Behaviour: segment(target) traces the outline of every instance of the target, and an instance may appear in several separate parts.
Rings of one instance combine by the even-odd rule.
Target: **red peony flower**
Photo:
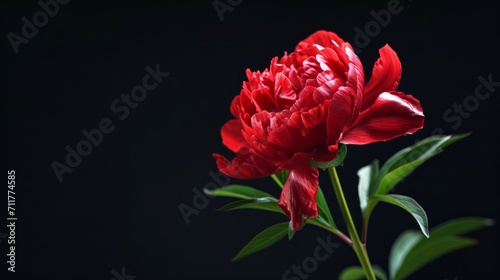
[[[379,49],[380,57],[375,63],[370,80],[365,84],[363,67],[350,44],[344,41],[333,32],[318,31],[299,43],[291,54],[285,54],[280,60],[276,57],[271,60],[270,67],[262,72],[246,70],[247,78],[239,95],[233,99],[230,111],[235,118],[229,121],[221,128],[222,142],[238,155],[230,162],[223,155],[213,154],[220,171],[231,177],[242,179],[256,178],[270,175],[283,170],[290,171],[279,200],[279,205],[291,219],[293,229],[300,230],[306,218],[317,216],[316,194],[318,186],[318,169],[310,165],[310,161],[328,162],[336,158],[339,143],[359,145],[388,140],[407,134],[411,134],[423,127],[424,117],[419,100],[396,90],[401,76],[401,65],[396,53],[387,45]]]

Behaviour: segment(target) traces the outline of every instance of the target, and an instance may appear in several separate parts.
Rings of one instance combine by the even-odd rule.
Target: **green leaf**
[[[318,185],[318,189],[316,197],[318,208],[318,216],[326,220],[329,226],[335,229],[338,229],[335,223],[334,222],[332,215],[325,198],[324,194],[321,189]]]
[[[205,187],[204,191],[207,195],[216,196],[231,197],[244,199],[263,198],[274,198],[273,196],[265,192],[259,190],[252,187],[242,185],[232,184],[234,185],[229,185],[216,189],[210,190]]]
[[[292,226],[291,221],[289,222],[288,231],[288,238],[290,241],[293,237],[296,231],[294,230]]]
[[[423,208],[413,199],[407,196],[392,194],[387,195],[375,195],[370,198],[371,200],[387,202],[400,207],[407,211],[414,217],[420,227],[423,234],[427,237],[429,237],[428,221],[427,216]]]
[[[375,274],[378,279],[383,280],[388,280],[387,274],[385,272],[382,268],[376,265],[374,265],[373,268]]]
[[[358,170],[357,174],[359,178],[358,188],[358,192],[362,214],[365,211],[367,204],[369,198],[372,194],[373,187],[379,170],[378,164],[378,160],[374,160],[372,163]]]
[[[429,159],[441,152],[443,148],[470,135],[470,133],[465,134],[442,136],[432,136],[418,142],[414,145],[406,148],[400,151],[387,160],[380,170],[380,172],[375,185],[377,187],[376,194],[385,194],[392,190],[395,186],[412,172],[419,166]]]
[[[457,218],[443,223],[437,226],[432,229],[430,234],[434,237],[438,237],[448,235],[459,235],[467,233],[475,230],[494,225],[494,220],[486,218],[478,217],[465,217],[461,218]]]
[[[231,260],[234,261],[239,260],[251,254],[255,253],[268,247],[274,244],[287,235],[289,226],[289,222],[285,222],[278,224],[274,225],[266,229],[257,235]]]
[[[330,229],[331,227],[330,223],[322,217],[318,215],[318,216],[314,218],[310,218],[306,220],[306,223],[318,226],[325,229]]]
[[[243,209],[253,209],[269,211],[284,214],[282,210],[278,205],[277,200],[273,198],[259,198],[257,199],[239,200],[227,204],[216,210],[223,211],[229,211]]]
[[[282,171],[281,171],[271,175],[271,176],[276,183],[277,183],[282,189],[284,185],[288,176],[289,172],[288,170],[284,170]]]
[[[465,134],[442,136],[432,136],[418,142],[414,145],[401,150],[388,159],[382,166],[379,171],[373,184],[366,186],[364,181],[362,186],[358,187],[360,198],[360,206],[364,209],[363,216],[364,226],[368,226],[368,221],[372,211],[378,203],[378,201],[369,199],[373,195],[383,195],[388,193],[400,182],[409,175],[419,166],[429,159],[436,155],[449,145],[470,135],[470,133]],[[361,171],[361,176],[368,177],[368,174],[362,175],[369,172],[367,170]],[[366,196],[368,196],[368,202],[365,203]],[[368,186],[368,194],[365,193]]]
[[[447,221],[433,228],[430,233],[430,238],[423,238],[418,231],[410,230],[403,232],[397,239],[391,249],[389,260],[389,267],[391,279],[402,279],[410,275],[422,267],[434,260],[446,254],[475,244],[474,240],[458,236],[478,229],[493,225],[494,221],[488,218],[474,217],[464,217]]]
[[[351,266],[346,268],[340,273],[339,278],[339,280],[355,280],[366,279],[364,271],[361,267],[357,266]]]
[[[436,259],[448,253],[476,244],[475,240],[468,238],[447,235],[435,238],[424,239],[408,253],[402,264],[393,277],[394,280],[404,279],[422,267]]]
[[[339,280],[359,280],[366,279],[365,273],[361,266],[351,266],[344,269],[339,276]],[[373,266],[374,273],[377,278],[378,279],[383,280],[387,280],[387,276],[384,270],[377,266]]]
[[[342,165],[347,154],[347,147],[345,144],[339,143],[337,156],[331,161],[327,163],[323,162],[317,162],[313,160],[310,161],[310,165],[326,170],[327,168],[334,167]]]
[[[414,230],[407,230],[400,234],[393,244],[389,256],[389,272],[391,276],[396,275],[397,271],[399,271],[403,263],[406,256],[411,250],[414,246],[416,244],[423,238],[421,232]]]

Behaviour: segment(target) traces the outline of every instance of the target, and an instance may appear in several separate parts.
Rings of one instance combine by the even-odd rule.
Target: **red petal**
[[[424,119],[424,115],[419,101],[410,95],[406,95],[401,92],[385,92],[379,95],[371,107],[367,110],[361,113],[356,122],[350,130],[344,133],[341,142],[347,144],[356,144],[360,145],[389,140],[407,134],[411,134],[423,127]]]
[[[272,165],[269,161],[259,156],[251,150],[246,149],[242,149],[238,152],[238,156],[230,162],[223,156],[215,153],[211,156],[215,159],[219,170],[223,173],[231,177],[241,179],[248,179],[257,178],[270,175],[276,173],[276,167]]]
[[[339,89],[332,99],[332,101],[328,109],[328,113],[326,121],[326,126],[327,134],[326,145],[332,145],[338,143],[341,137],[343,132],[348,129],[352,121],[351,115],[352,115],[354,103],[353,97],[354,93],[354,89],[344,86]]]
[[[243,137],[242,132],[242,123],[238,120],[231,120],[224,124],[221,130],[222,141],[224,145],[234,152],[238,152],[242,148],[247,146],[247,143]]]
[[[297,98],[297,95],[293,89],[292,84],[288,78],[282,73],[277,73],[275,80],[274,89],[275,101],[277,109],[281,110],[290,108],[294,103]]]
[[[233,98],[233,99],[230,106],[230,111],[232,115],[236,118],[238,118],[241,112],[240,96],[238,95]]]
[[[316,155],[313,158],[314,161],[319,162],[327,163],[331,161],[337,156],[338,150],[338,144],[334,144],[327,147],[325,147],[317,151]]]
[[[355,63],[352,63],[348,73],[348,79],[345,86],[340,87],[333,96],[331,104],[328,110],[328,114],[326,122],[328,137],[325,145],[336,145],[341,138],[343,133],[350,128],[358,116],[359,115],[362,99],[362,92],[364,81],[364,77],[359,60],[354,56],[354,52],[348,51]],[[325,83],[324,87],[329,83]]]
[[[319,52],[316,56],[317,61],[320,63],[320,66],[323,71],[329,70],[334,72],[336,77],[340,78],[344,80],[347,79],[345,75],[347,71],[346,67],[348,66],[341,61],[337,52],[330,48],[325,48]],[[337,49],[341,49],[338,46]]]
[[[300,230],[304,223],[304,218],[316,217],[318,215],[318,211],[316,201],[316,195],[318,187],[318,169],[307,164],[299,168],[290,170],[290,172],[282,191],[279,201],[279,205],[291,220],[293,229],[296,230]]]
[[[312,158],[315,151],[314,149],[312,152],[308,153],[302,152],[298,152],[294,154],[291,158],[289,158],[283,163],[279,166],[278,170],[291,170],[299,168],[309,163]]]
[[[251,94],[252,101],[256,108],[257,112],[266,111],[273,111],[274,104],[271,96],[268,91],[269,90],[261,89],[255,89]]]
[[[400,81],[402,69],[400,61],[396,53],[389,45],[386,45],[379,50],[380,58],[375,62],[370,79],[364,89],[364,93],[362,111],[371,106],[379,94],[383,92],[396,90]]]
[[[339,46],[343,44],[344,42],[337,34],[329,31],[319,30],[314,33],[307,38],[302,42],[305,42],[311,44],[317,44],[323,47],[331,47],[335,45],[336,44]]]

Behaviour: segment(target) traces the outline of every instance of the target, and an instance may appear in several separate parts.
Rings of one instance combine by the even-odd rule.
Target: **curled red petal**
[[[423,127],[424,121],[424,115],[419,101],[410,95],[406,95],[401,92],[384,92],[378,96],[370,108],[362,112],[351,129],[344,133],[341,142],[347,144],[353,144],[362,145],[376,142],[389,140],[400,136],[413,133]]]
[[[318,150],[316,154],[313,158],[314,161],[319,162],[327,163],[333,160],[337,156],[338,150],[338,144],[335,144]]]
[[[364,82],[364,76],[361,64],[354,54],[354,52],[346,48],[354,63],[352,63],[348,73],[348,79],[345,86],[338,88],[333,96],[328,112],[328,116],[326,122],[326,126],[328,134],[326,143],[328,146],[338,144],[338,142],[342,137],[343,133],[351,127],[359,115],[361,105],[363,96],[362,93]],[[329,84],[325,83],[324,87]]]
[[[318,169],[309,165],[303,165],[302,167],[290,170],[290,172],[283,188],[279,201],[279,205],[286,214],[291,220],[293,230],[300,230],[304,223],[304,218],[310,218],[318,216],[318,211],[316,201],[316,195],[318,187]]]
[[[274,87],[275,103],[278,110],[288,109],[292,106],[297,98],[297,95],[293,88],[292,84],[288,78],[282,73],[278,73],[275,80]]]
[[[227,147],[234,152],[238,152],[242,148],[247,146],[247,143],[243,137],[242,132],[243,127],[240,120],[230,120],[222,126],[221,132],[222,140],[223,144]]]
[[[379,94],[383,92],[396,90],[400,81],[402,70],[401,63],[395,51],[387,44],[379,50],[380,58],[375,63],[372,72],[372,74],[364,89],[364,93],[362,111],[371,106]]]
[[[313,45],[317,44],[323,47],[331,47],[335,45],[339,46],[343,44],[345,42],[335,33],[330,31],[320,30],[315,32],[304,40],[303,42]]]
[[[216,163],[220,171],[225,174],[231,177],[239,179],[248,179],[257,178],[270,175],[276,173],[276,167],[266,160],[250,150],[246,149],[242,149],[238,152],[238,156],[234,158],[231,162],[223,156],[215,153],[211,155],[216,159]]]

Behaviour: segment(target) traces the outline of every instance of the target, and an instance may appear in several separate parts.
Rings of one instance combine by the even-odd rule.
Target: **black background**
[[[254,211],[216,212],[216,208],[232,199],[214,198],[186,223],[178,208],[181,203],[193,207],[194,192],[215,181],[208,173],[218,171],[210,153],[217,152],[232,158],[232,153],[221,144],[220,128],[230,117],[229,106],[233,96],[239,93],[246,69],[261,70],[268,66],[271,58],[293,50],[296,43],[318,29],[332,30],[351,43],[355,35],[354,27],[364,28],[373,18],[370,12],[385,9],[388,1],[365,3],[350,1],[242,2],[219,18],[212,1],[167,1],[95,2],[74,0],[59,6],[59,12],[15,53],[7,37],[9,31],[22,36],[23,16],[29,19],[42,8],[34,1],[12,1],[2,9],[3,56],[4,158],[6,169],[16,171],[16,275],[23,279],[110,279],[123,268],[136,279],[280,279],[284,272],[313,254],[317,237],[328,238],[326,231],[310,226],[297,233],[292,241],[283,240],[270,248],[237,262],[229,261],[253,236],[265,228],[286,219],[278,214]],[[414,197],[426,209],[431,227],[450,219],[466,216],[498,217],[498,87],[458,124],[443,118],[443,114],[457,104],[472,100],[481,75],[500,82],[498,10],[489,2],[475,1],[462,4],[401,0],[402,10],[358,53],[368,75],[381,47],[387,42],[398,54],[404,68],[400,89],[421,100],[426,118],[425,127],[413,135],[365,146],[350,146],[345,164],[338,170],[355,218],[359,222],[356,171],[376,157],[383,161],[398,150],[435,133],[452,134],[473,131],[471,136],[453,145],[418,169],[396,188],[396,192]],[[468,234],[478,240],[478,244],[443,257],[417,272],[411,279],[494,279],[499,256],[498,225]],[[372,261],[387,270],[387,258],[392,241],[406,228],[419,229],[407,212],[393,206],[380,204],[371,220],[368,247]],[[102,118],[110,118],[115,127],[88,156],[59,182],[51,166],[54,161],[64,163],[67,145],[74,148],[84,137],[81,131],[97,128]],[[113,101],[142,83],[148,65],[155,68],[171,74],[122,120],[109,108]],[[354,252],[344,243],[307,279],[335,279],[343,267],[358,264]],[[269,178],[244,181],[220,177],[226,181],[251,185],[278,195],[280,191]],[[324,173],[320,178],[338,225],[343,224]],[[1,270],[6,272],[7,241],[1,238]],[[8,189],[4,184],[2,206]],[[2,216],[8,216],[3,205]]]

